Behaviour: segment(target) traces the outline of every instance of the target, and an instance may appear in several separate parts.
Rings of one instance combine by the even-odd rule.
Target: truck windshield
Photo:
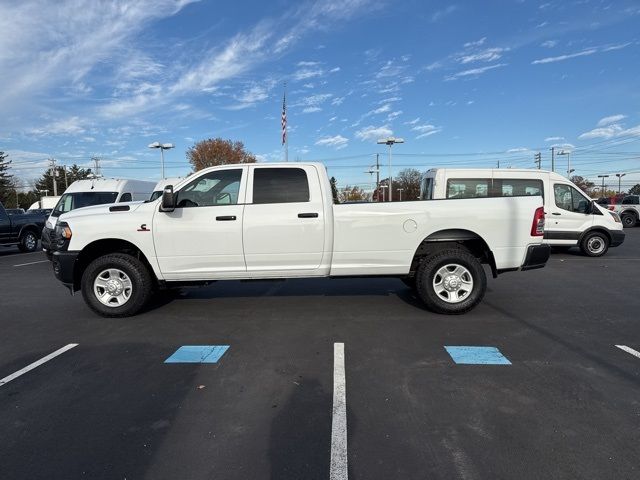
[[[153,192],[149,200],[150,202],[155,200],[161,197],[163,193],[163,191],[162,190],[158,190]]]
[[[62,195],[51,215],[56,218],[62,214],[78,208],[104,204],[115,203],[118,193],[119,192],[78,192],[76,193],[70,193]]]

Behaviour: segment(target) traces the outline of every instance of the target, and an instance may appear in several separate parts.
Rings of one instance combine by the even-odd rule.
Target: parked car
[[[482,264],[488,264],[494,276],[504,272],[544,267],[549,255],[549,245],[543,245],[544,215],[541,196],[448,201],[333,204],[330,182],[323,165],[314,163],[229,165],[204,169],[174,185],[165,187],[162,197],[150,203],[101,205],[70,212],[60,216],[51,244],[53,269],[56,277],[73,292],[81,290],[86,303],[95,312],[108,318],[133,315],[146,305],[154,289],[221,280],[361,276],[396,276],[404,279],[433,312],[455,314],[469,311],[483,299],[487,282]]]
[[[8,215],[20,215],[25,213],[25,210],[21,208],[15,208],[13,209],[5,209],[5,211],[7,214]]]
[[[54,230],[58,217],[63,214],[79,208],[105,204],[148,200],[154,186],[154,182],[122,179],[99,178],[76,180],[66,189],[49,216],[42,234],[42,245],[45,252],[49,256],[50,244],[50,235]]]
[[[556,173],[542,170],[518,169],[451,169],[444,168],[429,170],[423,175],[421,189],[421,199],[450,199],[525,196],[539,196],[544,200],[546,218],[544,243],[560,250],[578,246],[585,255],[595,257],[604,255],[610,247],[617,247],[623,243],[625,236],[619,215],[600,206],[587,196],[574,184],[564,177]]]
[[[9,215],[0,202],[0,246],[12,246],[17,245],[21,252],[32,252],[36,250],[46,218],[43,214],[21,213]]]
[[[618,205],[616,205],[615,211],[620,215],[624,227],[633,227],[637,225],[640,217],[640,195],[628,195],[623,198],[622,202]]]

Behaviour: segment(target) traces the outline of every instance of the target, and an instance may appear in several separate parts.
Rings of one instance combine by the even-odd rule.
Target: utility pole
[[[500,160],[497,160],[497,168],[500,169]]]
[[[541,153],[539,152],[534,155],[534,163],[537,164],[537,169],[541,169]]]
[[[57,197],[57,183],[56,176],[57,178],[56,165],[55,167],[56,160],[53,158],[50,159],[51,164],[51,168],[53,185],[53,195]]]
[[[551,147],[551,169],[553,173],[555,170],[555,147]]]
[[[604,197],[605,185],[605,178],[607,178],[610,176],[608,175],[598,175],[598,178],[602,178],[602,185],[601,194],[601,198]]]
[[[15,189],[16,197],[16,208],[20,208],[19,205],[19,193],[17,188]]]
[[[401,188],[396,189],[398,190],[399,194],[399,201],[402,201],[402,191],[405,189]]]
[[[64,174],[65,186],[65,191],[68,187],[68,183],[67,174],[66,165],[63,165]]]
[[[627,174],[625,173],[616,173],[615,176],[618,177],[618,195],[622,194],[621,193],[621,178]]]
[[[376,188],[377,188],[380,182],[380,172],[379,155],[380,154],[376,153]]]

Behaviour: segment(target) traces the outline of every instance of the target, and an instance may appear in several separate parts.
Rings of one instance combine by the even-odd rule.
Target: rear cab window
[[[253,204],[295,203],[310,202],[310,194],[309,183],[306,171],[300,168],[255,168],[253,172]]]

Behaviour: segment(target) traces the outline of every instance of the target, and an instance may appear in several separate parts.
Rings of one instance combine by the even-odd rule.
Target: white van
[[[137,201],[147,201],[152,193],[155,183],[146,181],[97,177],[97,178],[78,180],[74,182],[64,191],[47,220],[42,236],[42,245],[44,250],[48,251],[49,234],[55,227],[59,216],[72,210],[80,208],[104,204]]]
[[[420,198],[424,200],[431,199],[450,199],[541,195],[544,201],[546,218],[544,242],[558,249],[568,249],[578,245],[584,254],[594,257],[604,255],[610,247],[622,245],[625,236],[619,215],[599,206],[581,191],[577,186],[561,175],[550,171],[527,169],[442,169],[429,169],[422,177]]]

